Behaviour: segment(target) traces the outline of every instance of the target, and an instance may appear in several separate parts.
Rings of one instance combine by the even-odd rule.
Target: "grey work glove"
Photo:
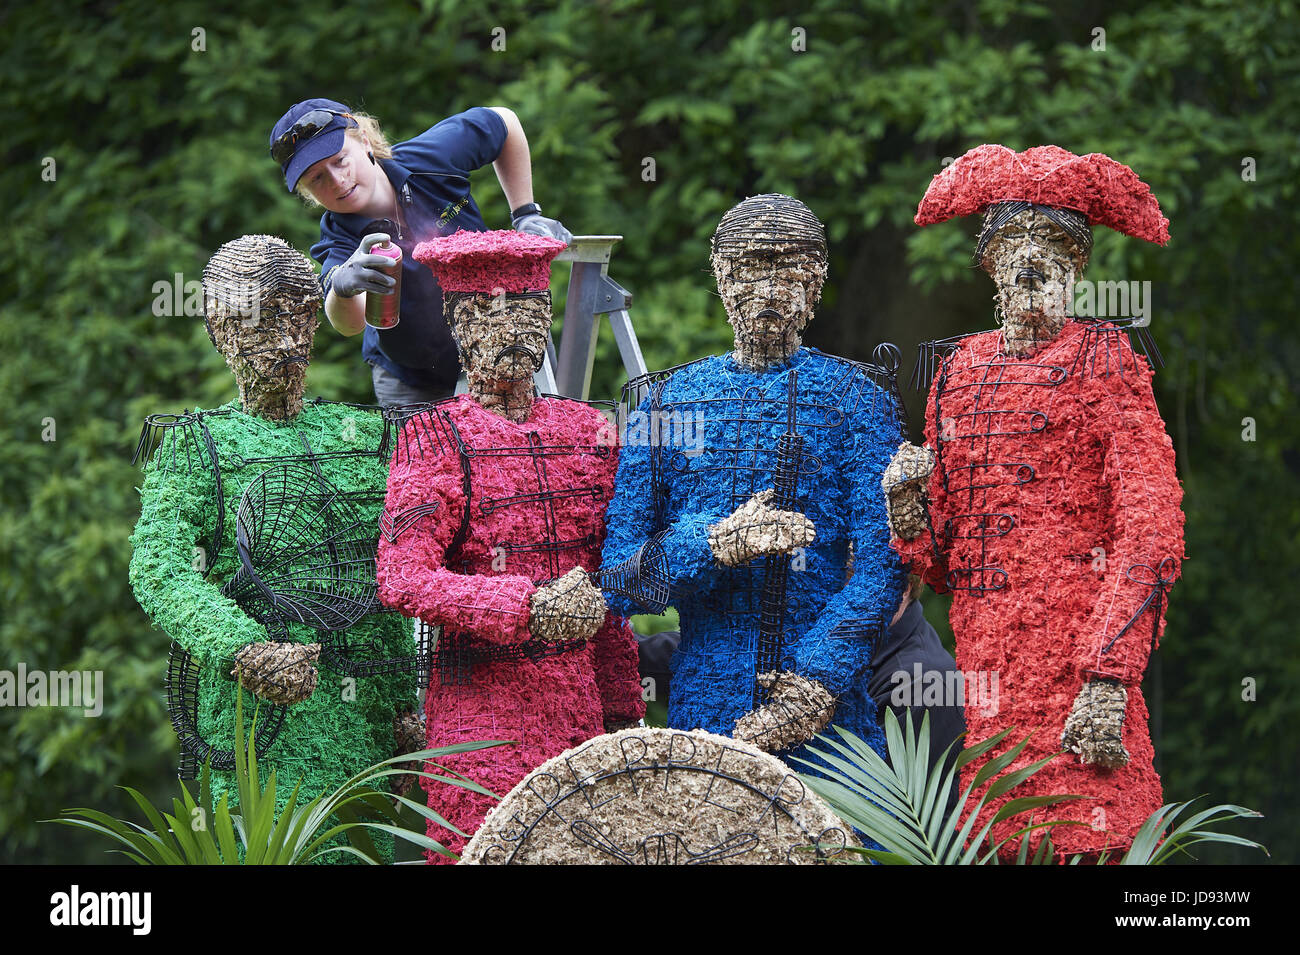
[[[514,230],[522,233],[552,237],[564,242],[566,245],[571,244],[572,234],[558,220],[547,218],[537,213],[530,213],[520,217],[511,223]]]
[[[373,246],[387,242],[391,238],[385,233],[372,233],[363,237],[357,251],[343,264],[332,271],[331,288],[342,297],[353,297],[362,292],[391,293],[396,283],[393,278],[379,270],[380,267],[391,266],[394,260],[388,257],[370,253]]]

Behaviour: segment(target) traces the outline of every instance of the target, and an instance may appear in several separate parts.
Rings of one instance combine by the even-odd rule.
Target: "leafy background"
[[[797,194],[826,221],[833,253],[830,280],[809,344],[864,359],[880,339],[899,343],[908,369],[915,342],[990,327],[992,285],[971,263],[973,221],[915,229],[915,204],[943,160],[985,141],[1105,152],[1133,166],[1153,187],[1173,225],[1166,250],[1100,230],[1088,278],[1153,282],[1153,329],[1168,363],[1155,382],[1186,490],[1188,563],[1170,602],[1168,634],[1146,677],[1160,770],[1170,800],[1207,793],[1266,813],[1246,834],[1269,845],[1274,862],[1300,857],[1296,733],[1300,710],[1294,574],[1300,562],[1300,453],[1296,446],[1297,337],[1283,324],[1295,294],[1300,63],[1295,3],[1214,0],[1071,4],[1068,11],[998,0],[778,4],[717,0],[685,10],[679,3],[408,0],[325,5],[127,1],[10,7],[0,14],[0,113],[5,131],[0,178],[12,225],[0,235],[0,435],[0,668],[104,670],[107,700],[98,720],[59,708],[0,708],[0,861],[108,861],[99,844],[35,822],[71,805],[129,812],[119,784],[169,794],[176,749],[160,695],[168,637],[150,627],[127,587],[128,536],[139,510],[130,453],[143,415],[228,400],[234,385],[196,318],[154,316],[154,282],[193,281],[219,244],[246,232],[276,233],[304,250],[318,237],[317,216],[285,192],[266,153],[268,129],[289,103],[324,94],[377,114],[397,142],[472,104],[515,108],[531,140],[537,198],[576,232],[624,234],[610,273],[635,294],[633,313],[649,367],[663,367],[728,347],[729,333],[706,270],[708,238],[722,212],[744,196],[772,190]],[[351,401],[371,396],[358,345],[325,327],[318,333],[309,391]],[[622,374],[607,333],[599,346],[593,395],[615,395]],[[489,225],[505,226],[507,209],[490,169],[473,183]],[[945,601],[927,598],[927,616],[947,637]],[[1210,847],[1204,860],[1248,861],[1231,847]],[[921,395],[907,393],[917,436]],[[506,50],[490,49],[495,27],[505,29]],[[56,180],[42,180],[45,157],[55,160]],[[1242,440],[1245,418],[1255,421],[1255,441]],[[57,440],[41,440],[49,418]]]

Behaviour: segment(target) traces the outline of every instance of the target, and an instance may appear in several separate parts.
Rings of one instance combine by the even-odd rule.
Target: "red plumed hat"
[[[462,230],[448,237],[438,238],[418,244],[413,251],[413,258],[431,268],[444,292],[475,292],[480,293],[542,291],[548,289],[551,260],[567,246],[557,239],[505,230],[478,232]]]
[[[1150,189],[1132,169],[1099,152],[1080,156],[1054,145],[1033,147],[1019,153],[998,144],[974,147],[934,177],[920,203],[914,222],[921,227],[952,218],[977,213],[995,203],[1018,200],[1077,211],[1085,216],[1090,224],[1107,226],[1119,232],[1164,246],[1169,241],[1168,223]]]

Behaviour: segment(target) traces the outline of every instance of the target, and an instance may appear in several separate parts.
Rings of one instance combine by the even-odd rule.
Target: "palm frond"
[[[183,781],[169,812],[156,809],[138,791],[124,786],[152,829],[85,808],[64,810],[63,817],[45,821],[74,826],[103,835],[123,848],[114,849],[138,864],[305,864],[339,852],[376,865],[380,858],[371,833],[383,833],[454,858],[453,853],[424,833],[404,825],[409,820],[428,820],[465,836],[430,806],[379,789],[385,777],[414,774],[500,800],[500,796],[436,761],[448,756],[505,744],[509,741],[468,742],[391,757],[359,772],[334,791],[299,805],[301,780],[294,787],[282,810],[276,811],[277,776],[273,770],[262,782],[255,745],[258,714],[255,710],[249,734],[245,734],[242,691],[236,701],[235,794],[237,806],[228,806],[229,791],[212,807],[210,763],[203,766],[197,800]],[[348,845],[328,845],[342,835]],[[415,762],[429,768],[396,767]],[[399,806],[413,811],[403,819]]]
[[[863,850],[861,856],[884,864],[982,864],[996,859],[1004,844],[1016,839],[1023,840],[1021,852],[1027,856],[1029,833],[1065,823],[1054,821],[1028,826],[995,843],[988,834],[997,823],[1076,796],[1036,796],[1009,800],[974,833],[975,824],[988,802],[1009,793],[1042,768],[1052,756],[1013,771],[1007,771],[1030,741],[1027,737],[997,757],[987,760],[958,796],[951,811],[948,806],[959,769],[993,749],[1011,733],[1009,729],[963,750],[948,767],[949,746],[931,770],[929,718],[926,713],[917,732],[909,716],[903,728],[892,710],[887,710],[883,722],[889,760],[874,752],[868,744],[840,726],[833,727],[840,740],[821,735],[815,738],[832,751],[808,748],[822,763],[795,758],[820,775],[799,774],[805,784],[829,803],[834,811],[885,851]],[[983,792],[972,802],[972,793],[983,786]]]

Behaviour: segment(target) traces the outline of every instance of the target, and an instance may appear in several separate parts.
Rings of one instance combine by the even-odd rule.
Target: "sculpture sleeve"
[[[1113,374],[1085,379],[1083,398],[1089,429],[1104,455],[1103,485],[1110,499],[1110,540],[1103,542],[1105,562],[1093,610],[1080,635],[1077,661],[1082,676],[1113,677],[1130,686],[1140,683],[1150,653],[1164,626],[1164,596],[1182,569],[1184,519],[1181,509],[1182,489],[1176,474],[1174,450],[1152,395],[1150,368],[1145,363],[1133,360],[1137,374]]]
[[[639,721],[646,713],[641,691],[638,646],[627,620],[611,612],[593,640],[596,678],[601,698],[603,718],[607,722]]]
[[[150,461],[145,462],[146,474],[141,490],[141,515],[130,541],[133,547],[128,576],[136,598],[151,620],[200,662],[220,666],[246,644],[267,639],[266,630],[246,614],[214,584],[205,579],[204,570],[218,555],[209,552],[220,513],[215,505],[219,490],[210,455],[197,439],[197,425],[190,423],[168,428]]]
[[[734,508],[717,505],[699,505],[696,510],[680,512],[663,526],[658,526],[655,515],[654,495],[661,492],[657,482],[669,480],[661,467],[656,482],[653,455],[663,452],[648,441],[634,440],[630,440],[621,450],[613,497],[607,512],[607,536],[602,556],[602,568],[609,568],[633,557],[651,538],[657,536],[667,556],[670,576],[670,601],[682,589],[700,590],[708,586],[719,567],[709,545],[709,528],[730,514]],[[634,602],[620,594],[606,594],[609,607],[625,615],[646,612]],[[648,397],[637,410],[649,415]]]
[[[528,577],[515,574],[460,574],[447,569],[447,556],[467,514],[466,480],[449,422],[437,409],[416,414],[405,423],[391,462],[377,558],[378,589],[381,602],[406,614],[447,628],[471,633],[483,640],[504,645],[526,642],[529,638],[530,599],[536,587]]]
[[[944,527],[947,502],[944,490],[942,450],[940,442],[943,436],[942,423],[938,420],[936,408],[939,377],[935,375],[927,402],[925,443],[935,454],[935,466],[926,485],[926,510],[929,526],[910,542],[895,538],[891,543],[911,572],[920,576],[937,593],[947,593],[948,557],[941,541],[936,542],[933,529]]]

